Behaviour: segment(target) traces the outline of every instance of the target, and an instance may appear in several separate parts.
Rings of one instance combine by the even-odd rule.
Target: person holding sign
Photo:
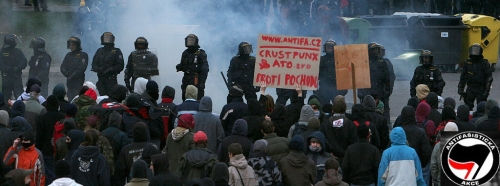
[[[319,81],[319,86],[318,91],[314,93],[317,94],[320,99],[322,105],[330,103],[331,99],[338,95],[346,96],[348,90],[337,90],[336,76],[335,67],[334,47],[336,44],[336,42],[332,40],[327,40],[324,45],[324,49],[325,55],[321,56],[320,60]]]
[[[238,55],[232,58],[230,64],[227,74],[228,78],[228,83],[231,85],[239,85],[243,90],[246,100],[253,99],[257,99],[256,92],[260,89],[256,89],[253,85],[253,82],[255,66],[255,57],[249,55],[253,52],[252,49],[252,45],[247,42],[241,42],[238,47]]]
[[[181,87],[182,91],[182,98],[183,102],[186,98],[185,97],[186,87],[189,85],[195,85],[198,89],[198,93],[197,100],[200,100],[204,95],[205,83],[208,75],[209,69],[209,65],[207,59],[207,55],[204,50],[200,49],[199,43],[198,45],[199,40],[197,36],[193,34],[189,34],[185,39],[185,45],[187,48],[182,54],[181,60],[180,64],[176,65],[177,72],[181,71],[185,73],[184,74]]]

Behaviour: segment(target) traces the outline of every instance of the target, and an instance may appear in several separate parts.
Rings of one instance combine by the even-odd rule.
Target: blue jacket
[[[423,178],[421,164],[417,154],[415,150],[407,145],[406,135],[404,131],[401,127],[396,127],[391,131],[390,135],[390,139],[392,144],[390,148],[386,149],[383,153],[379,167],[378,174],[378,186],[382,186],[386,185],[393,186],[399,186],[403,185],[408,186],[427,186]]]

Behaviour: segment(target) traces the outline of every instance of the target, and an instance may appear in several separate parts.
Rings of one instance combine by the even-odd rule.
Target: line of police
[[[4,44],[1,49],[0,62],[0,68],[3,80],[2,89],[6,99],[19,95],[23,92],[23,88],[21,76],[23,69],[29,64],[29,77],[35,77],[45,83],[49,83],[49,73],[51,58],[45,51],[45,42],[43,38],[37,37],[31,41],[30,46],[35,52],[29,63],[20,49],[16,48],[17,35],[9,34],[4,37]],[[458,94],[462,96],[466,104],[472,109],[475,101],[485,101],[489,95],[492,82],[492,69],[488,61],[482,57],[482,47],[478,44],[473,44],[469,50],[469,59],[465,62],[458,87]],[[370,95],[384,103],[384,112],[387,118],[389,115],[389,98],[393,90],[395,77],[392,65],[389,59],[385,58],[385,49],[382,45],[375,43],[368,44],[371,88],[359,90],[358,98],[362,99],[365,95]],[[91,70],[97,73],[98,78],[97,87],[101,95],[108,95],[114,86],[118,85],[117,76],[124,68],[124,59],[120,49],[114,47],[115,36],[109,32],[104,32],[101,37],[102,47],[97,50],[93,58]],[[183,99],[187,85],[195,85],[198,89],[198,99],[204,96],[205,85],[209,70],[207,55],[204,50],[200,49],[198,36],[190,33],[185,39],[186,50],[182,53],[181,61],[176,67],[177,71],[185,72],[181,84]],[[257,98],[256,93],[260,88],[253,86],[255,57],[251,56],[252,50],[252,45],[246,42],[241,42],[238,47],[238,55],[232,58],[227,74],[230,87],[236,85],[242,89],[247,100]],[[135,80],[139,77],[149,78],[159,75],[157,56],[148,50],[148,41],[143,37],[138,37],[134,44],[136,50],[129,55],[125,71],[124,81],[128,89],[133,92]],[[80,38],[71,36],[66,43],[69,50],[60,67],[61,73],[67,78],[68,98],[73,98],[78,92],[85,80],[85,71],[88,65],[88,54],[82,51]],[[319,89],[315,93],[324,105],[329,103],[334,96],[347,94],[347,90],[337,90],[335,70],[334,51],[335,41],[329,40],[324,43],[324,55],[320,58]],[[416,96],[415,87],[420,84],[425,84],[431,91],[441,95],[445,84],[440,71],[433,63],[433,57],[430,51],[424,50],[420,57],[421,66],[416,68],[410,84],[410,96]],[[295,90],[277,89],[277,103],[283,105],[297,94]],[[48,95],[48,86],[43,86],[42,95]]]

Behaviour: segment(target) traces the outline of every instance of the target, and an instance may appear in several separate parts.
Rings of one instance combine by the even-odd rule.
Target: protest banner
[[[258,47],[256,57],[256,61],[253,86],[259,86],[265,83],[267,87],[290,89],[295,89],[298,85],[303,90],[316,90],[318,87],[318,83],[319,65],[321,49],[321,38],[315,37],[286,36],[282,35],[272,35],[260,34],[258,40]]]

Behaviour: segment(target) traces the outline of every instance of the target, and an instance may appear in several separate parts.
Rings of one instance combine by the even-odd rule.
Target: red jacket
[[[3,160],[5,165],[11,165],[15,162],[15,168],[28,169],[33,170],[33,174],[30,177],[32,181],[30,182],[30,186],[45,186],[45,177],[43,159],[42,153],[33,145],[26,149],[19,147],[16,149],[11,146],[6,153]]]

